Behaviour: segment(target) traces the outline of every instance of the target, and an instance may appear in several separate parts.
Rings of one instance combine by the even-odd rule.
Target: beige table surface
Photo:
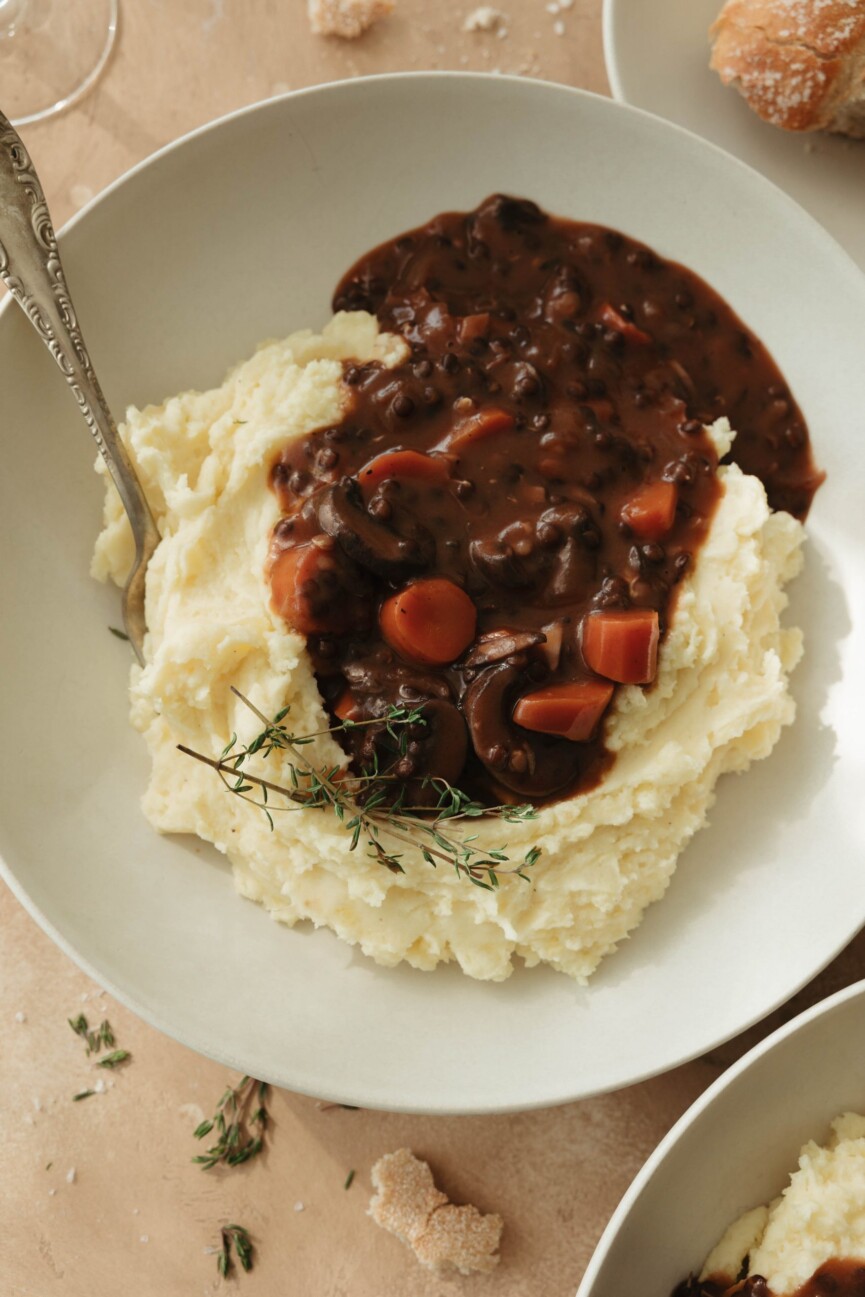
[[[570,1297],[612,1209],[647,1155],[684,1109],[735,1057],[792,1014],[865,973],[865,937],[860,937],[816,982],[777,1015],[713,1055],[623,1092],[543,1112],[485,1118],[421,1118],[325,1108],[313,1099],[279,1091],[272,1099],[273,1125],[268,1154],[234,1171],[204,1173],[190,1163],[199,1111],[209,1114],[227,1082],[226,1071],[152,1031],[102,993],[46,938],[7,891],[0,892],[0,1296],[185,1297],[231,1286],[258,1297]],[[123,0],[123,25],[117,53],[96,92],[68,114],[24,131],[59,224],[123,171],[178,135],[238,106],[311,83],[394,69],[467,68],[537,75],[605,93],[598,0],[578,0],[556,16],[543,0],[498,0],[508,17],[506,38],[460,30],[472,0],[399,0],[399,13],[355,45],[317,39],[308,33],[302,0]],[[501,1213],[506,1223],[500,1269],[491,1277],[440,1279],[421,1271],[401,1244],[368,1221],[369,1167],[380,1154],[406,1144],[428,1159],[451,1196]],[[96,1075],[65,1021],[83,1010],[95,1023],[107,1016],[133,1059],[104,1093],[74,1105],[70,1098]],[[229,1282],[219,1279],[209,1249],[226,1219],[248,1226],[257,1248],[254,1271]],[[342,1188],[351,1168],[357,1173],[349,1190]]]

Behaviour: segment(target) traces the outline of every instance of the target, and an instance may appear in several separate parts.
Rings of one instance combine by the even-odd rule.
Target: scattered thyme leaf
[[[417,707],[393,706],[384,717],[361,721],[344,722],[306,736],[293,733],[283,723],[290,710],[284,707],[271,721],[235,687],[231,691],[260,721],[264,728],[247,744],[238,748],[235,734],[218,759],[212,758],[180,744],[178,750],[212,768],[229,791],[264,812],[272,831],[275,813],[303,808],[329,810],[350,836],[349,849],[356,850],[363,840],[367,855],[394,873],[404,873],[404,852],[395,851],[390,844],[397,841],[417,851],[425,862],[435,868],[440,861],[452,867],[456,875],[487,891],[495,890],[504,876],[514,876],[531,883],[528,873],[542,853],[534,846],[520,859],[509,856],[506,848],[483,852],[476,844],[477,834],[459,836],[451,830],[452,821],[499,818],[507,823],[522,823],[538,817],[531,804],[484,807],[440,777],[426,776],[421,787],[433,794],[433,805],[406,806],[406,784],[394,789],[394,777],[380,767],[378,752],[374,750],[370,765],[358,774],[345,777],[339,767],[318,770],[300,749],[324,733],[332,736],[373,724],[393,742],[395,755],[405,750],[409,726],[426,725],[422,705]],[[265,760],[275,752],[281,755],[289,784],[281,784],[251,773],[246,764],[252,756]]]
[[[348,1190],[351,1186],[356,1174],[355,1169],[351,1169],[348,1173],[345,1181],[343,1186],[344,1190]]]
[[[202,1139],[216,1129],[217,1141],[203,1154],[193,1157],[192,1161],[207,1170],[221,1163],[227,1166],[238,1166],[258,1154],[264,1146],[264,1134],[269,1118],[266,1107],[269,1091],[268,1084],[245,1075],[236,1087],[228,1087],[222,1095],[212,1119],[202,1121],[193,1132],[195,1139]],[[252,1107],[254,1097],[258,1106]],[[258,1133],[253,1133],[253,1127],[257,1127]]]
[[[113,1069],[121,1065],[132,1057],[131,1052],[124,1049],[117,1049],[99,1059],[96,1064],[99,1067]]]
[[[130,640],[128,635],[122,630],[112,626],[108,627],[110,633],[117,638],[128,643]]]
[[[236,1224],[228,1224],[221,1227],[220,1234],[221,1245],[217,1253],[217,1269],[220,1277],[228,1277],[233,1268],[232,1244],[239,1264],[245,1273],[252,1269],[254,1249],[247,1228]]]
[[[96,1094],[96,1091],[88,1088],[77,1093],[72,1098],[73,1103],[83,1100]]]

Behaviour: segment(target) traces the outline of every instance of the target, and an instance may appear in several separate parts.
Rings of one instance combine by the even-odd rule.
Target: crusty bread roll
[[[709,32],[714,41],[710,64],[725,84],[734,84],[752,109],[765,120],[790,131],[827,130],[865,139],[865,0],[728,0]]]

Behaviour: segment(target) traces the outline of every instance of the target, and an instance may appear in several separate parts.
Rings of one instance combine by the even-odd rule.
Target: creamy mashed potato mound
[[[684,845],[706,821],[718,777],[766,756],[795,714],[787,677],[801,655],[801,632],[780,626],[785,583],[800,570],[802,526],[788,514],[770,512],[762,483],[733,466],[720,469],[724,492],[698,562],[682,584],[653,689],[620,688],[607,734],[618,759],[597,789],[541,809],[537,819],[518,825],[480,824],[481,841],[520,856],[535,844],[543,850],[530,885],[506,879],[495,893],[473,887],[446,869],[406,857],[404,875],[393,874],[349,845],[348,836],[328,812],[304,809],[276,813],[273,833],[262,813],[226,791],[212,770],[176,751],[177,742],[217,757],[233,732],[246,742],[262,727],[230,691],[233,684],[269,717],[290,704],[288,723],[297,734],[318,731],[328,724],[302,636],[288,629],[270,607],[264,564],[279,506],[267,483],[267,466],[288,440],[339,420],[348,393],[341,383],[342,359],[400,361],[405,343],[379,331],[373,316],[339,313],[318,336],[306,330],[262,347],[213,391],[184,393],[159,406],[129,410],[122,432],[164,536],[148,571],[146,667],[131,669],[131,720],[146,738],[154,766],[143,804],[146,815],[161,833],[195,833],[229,856],[237,888],[289,925],[304,920],[327,926],[385,966],[405,961],[424,970],[453,959],[473,978],[500,980],[511,974],[515,954],[531,966],[543,961],[583,981],[637,925],[646,907],[664,894]],[[132,559],[131,533],[114,488],[108,484],[104,523],[93,561],[93,575],[123,584]],[[303,751],[324,766],[346,763],[341,749],[327,736]],[[715,433],[725,448],[730,428],[718,424]],[[268,777],[279,782],[271,759]]]
[[[747,1273],[764,1277],[775,1297],[785,1297],[800,1288],[828,1260],[865,1260],[865,1116],[845,1112],[832,1123],[830,1139],[824,1147],[811,1140],[801,1149],[798,1165],[782,1195],[768,1206],[755,1207],[733,1223],[707,1259],[700,1278],[719,1277],[725,1282],[733,1284],[747,1261]]]

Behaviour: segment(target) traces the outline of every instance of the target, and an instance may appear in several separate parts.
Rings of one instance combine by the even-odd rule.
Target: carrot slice
[[[275,560],[270,570],[271,600],[274,610],[295,630],[304,635],[343,631],[350,625],[353,612],[352,601],[346,597],[339,558],[314,543],[293,546],[282,551]]]
[[[383,637],[398,653],[409,660],[431,665],[443,665],[458,658],[473,640],[476,626],[476,609],[471,599],[461,588],[443,577],[415,581],[383,603],[380,614],[380,626]]]
[[[498,408],[483,409],[468,416],[455,427],[448,440],[448,450],[462,450],[477,441],[492,435],[509,431],[514,425],[514,419],[509,413]]]
[[[357,720],[361,714],[357,701],[349,686],[346,687],[333,705],[333,713],[341,720]]]
[[[613,695],[614,686],[602,680],[587,680],[549,686],[524,696],[517,703],[513,713],[513,720],[524,728],[538,732],[560,736],[575,742],[585,742],[591,738]]]
[[[676,486],[671,482],[659,481],[642,486],[626,503],[621,510],[621,517],[628,525],[636,536],[655,542],[669,532],[675,521],[678,494]]]
[[[657,668],[657,652],[659,636],[659,623],[657,611],[649,609],[634,609],[622,611],[605,611],[592,613],[584,618],[582,630],[582,650],[585,663],[596,673],[616,682],[630,684],[647,684],[654,679]]]
[[[602,308],[599,315],[600,322],[607,327],[620,333],[628,340],[634,343],[642,345],[649,344],[652,340],[650,335],[637,327],[634,323],[624,318],[611,304],[607,303]]]
[[[444,483],[448,477],[448,466],[444,460],[413,450],[398,450],[383,453],[359,470],[357,476],[364,498],[368,500],[380,483],[390,478],[423,480],[435,483]]]

